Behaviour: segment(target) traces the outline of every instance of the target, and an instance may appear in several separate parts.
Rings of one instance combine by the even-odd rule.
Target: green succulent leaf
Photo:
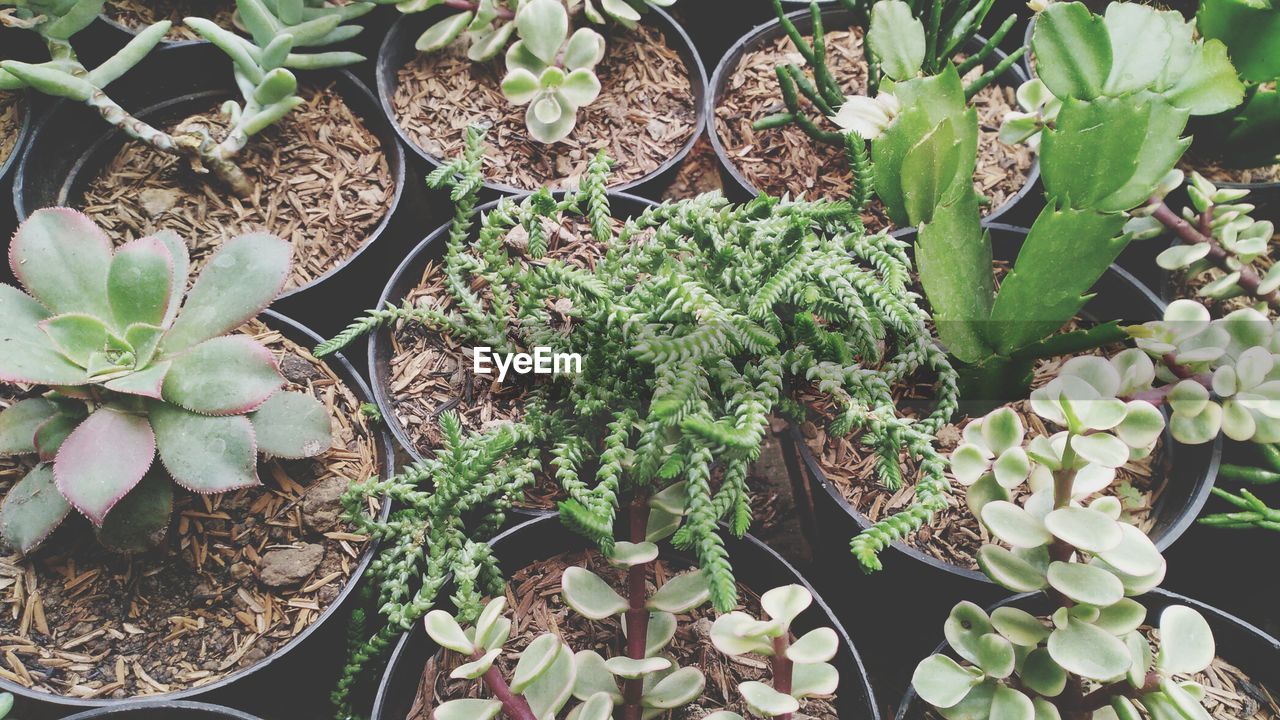
[[[536,717],[552,717],[558,713],[572,695],[575,682],[575,669],[573,653],[561,643],[561,647],[550,667],[540,674],[537,680],[530,686],[523,693]]]
[[[1147,612],[1144,605],[1127,597],[1106,607],[1100,608],[1099,617],[1093,622],[1097,626],[1118,637],[1124,636],[1138,629],[1146,619]]]
[[[1039,619],[1027,612],[1011,607],[1001,607],[995,609],[990,616],[990,621],[994,629],[1016,645],[1023,647],[1035,647],[1044,641],[1049,635],[1049,630]]]
[[[835,694],[839,683],[839,674],[834,666],[825,662],[820,663],[798,665],[793,668],[792,688],[791,693],[792,697],[801,698],[816,696],[830,696]]]
[[[536,637],[522,653],[511,680],[511,690],[516,693],[522,693],[552,667],[561,653],[566,651],[563,644],[555,634],[547,633]]]
[[[812,604],[813,598],[811,593],[805,588],[798,585],[792,584],[772,589],[764,593],[761,597],[761,606],[764,611],[771,619],[785,628],[789,627],[793,620]]]
[[[1113,574],[1097,566],[1067,562],[1052,562],[1047,573],[1049,585],[1074,601],[1095,606],[1104,607],[1120,601],[1124,595],[1124,589],[1120,580]]]
[[[17,402],[0,412],[0,455],[12,455],[27,454],[36,452],[34,441],[35,434],[38,427],[59,413],[59,404],[44,398],[28,398]]]
[[[1052,659],[1066,671],[1085,678],[1101,682],[1113,680],[1125,674],[1133,663],[1130,654],[1124,642],[1096,626],[1080,621],[1069,621],[1065,627],[1056,628],[1049,637],[1047,647]]]
[[[115,327],[121,331],[133,324],[163,325],[174,293],[174,262],[167,244],[159,237],[149,236],[126,243],[116,250],[108,271],[107,292]],[[175,292],[182,293],[186,287],[178,286]]]
[[[799,702],[791,696],[779,692],[762,682],[750,681],[739,684],[738,689],[748,707],[753,713],[765,717],[774,717],[796,712],[799,708]]]
[[[552,64],[568,38],[569,18],[564,5],[556,0],[529,0],[519,11],[514,22],[521,38],[528,50],[546,64]]]
[[[1054,539],[1042,522],[1022,508],[1010,502],[995,501],[987,504],[983,507],[981,518],[983,523],[995,536],[1014,547],[1027,548],[1036,548],[1049,543]]]
[[[1214,638],[1211,628],[1200,613],[1186,606],[1175,605],[1167,608],[1162,612],[1160,620],[1160,646],[1157,658],[1157,665],[1163,672],[1171,674],[1191,674],[1201,672],[1211,664],[1216,654]]]
[[[107,406],[94,412],[76,427],[61,445],[53,464],[53,472],[58,489],[67,500],[97,527],[102,527],[108,512],[137,485],[150,468],[156,455],[156,437],[147,418]],[[112,458],[110,463],[103,463],[101,458]]]
[[[817,628],[802,636],[787,649],[786,656],[795,663],[803,665],[808,664],[824,663],[831,660],[837,652],[839,640],[835,631],[830,628]]]
[[[1037,59],[1037,75],[1059,99],[1076,98],[1088,100],[1099,96],[1111,72],[1112,62],[1112,43],[1103,18],[1093,15],[1084,4],[1077,3],[1056,3],[1047,8],[1037,16],[1031,47]]]
[[[168,532],[173,505],[173,491],[172,484],[167,476],[153,467],[133,489],[110,510],[102,526],[96,533],[98,541],[105,547],[121,553],[138,553],[157,547]]]
[[[619,691],[614,676],[608,669],[603,658],[593,651],[580,651],[574,657],[574,665],[576,669],[576,674],[573,695],[582,701],[601,693],[606,693],[615,703],[622,702],[623,697]]]
[[[0,534],[7,547],[25,555],[39,546],[62,522],[70,512],[71,506],[57,489],[51,465],[44,463],[34,468],[11,488],[0,505]]]
[[[165,400],[196,413],[210,415],[239,415],[254,411],[263,405],[284,383],[272,354],[268,349],[248,336],[232,335],[207,340],[174,358],[164,381],[163,394]],[[301,408],[305,401],[285,400]],[[315,419],[313,409],[312,424]]]
[[[964,600],[952,609],[944,625],[944,634],[949,644],[964,659],[972,663],[978,664],[981,650],[979,646],[980,639],[994,630],[993,626],[986,612],[980,606]]]
[[[649,657],[638,659],[622,656],[607,658],[604,664],[612,675],[625,679],[635,679],[662,672],[671,668],[673,663],[668,659],[663,657]]]
[[[475,652],[475,646],[452,615],[442,610],[433,610],[424,617],[424,627],[429,636],[440,646],[468,656]]]
[[[427,53],[436,52],[453,43],[462,33],[471,22],[474,16],[470,11],[451,15],[429,27],[415,42],[415,48],[420,52]]]
[[[872,5],[871,19],[866,41],[885,75],[897,81],[908,79],[919,72],[923,63],[926,50],[926,41],[923,23],[914,14],[910,5],[900,0],[885,0]]]
[[[746,613],[735,611],[720,616],[712,626],[710,637],[713,644],[719,651],[731,656],[753,654],[771,655],[773,651],[770,639],[757,633],[762,624]]]
[[[107,277],[112,258],[111,243],[99,227],[83,213],[65,208],[50,208],[35,211],[19,228],[10,246],[10,265],[14,275],[34,298],[54,314],[85,313],[108,317]]]
[[[602,692],[594,694],[575,710],[576,714],[573,720],[611,720],[615,703],[609,693]]]
[[[626,612],[629,603],[623,598],[599,576],[584,568],[571,567],[566,569],[562,576],[562,591],[567,604],[580,614],[592,620],[602,620]]]
[[[461,699],[447,701],[439,705],[433,712],[432,716],[433,720],[493,720],[502,712],[503,708],[501,701],[490,699]]]
[[[1002,685],[995,689],[990,713],[990,717],[994,720],[1035,720],[1035,709],[1030,697],[1016,690]]]
[[[687,612],[706,603],[710,598],[710,587],[705,576],[701,570],[695,570],[669,579],[648,601],[647,606],[650,610],[655,610],[678,614]]]
[[[642,697],[642,705],[646,708],[665,710],[677,708],[688,704],[701,695],[705,687],[705,678],[702,672],[693,667],[685,667],[677,670],[659,680],[646,690]]]
[[[1046,697],[1057,697],[1065,688],[1067,680],[1067,673],[1052,657],[1048,650],[1044,648],[1036,648],[1029,653],[1019,673],[1019,677],[1027,687],[1037,693]]]
[[[961,666],[950,658],[943,655],[934,655],[919,663],[913,675],[912,685],[923,700],[933,706],[940,708],[949,708],[958,704],[977,686],[984,681],[984,675],[981,670]]]
[[[299,459],[318,456],[331,448],[333,443],[330,415],[325,405],[309,393],[280,391],[273,394],[249,416],[253,426],[259,451],[270,456],[288,459]]]
[[[173,479],[187,489],[204,495],[257,485],[256,443],[252,424],[246,416],[213,417],[196,414],[175,406],[157,402],[149,406],[149,419],[154,430],[159,457]]]
[[[50,317],[50,313],[40,304],[16,288],[0,284],[0,382],[69,386],[83,385],[89,381],[87,372],[63,354],[38,324]]]
[[[1103,513],[1092,509],[1075,507],[1065,507],[1053,511],[1045,517],[1045,525],[1054,536],[1079,549],[1094,553],[1106,552],[1115,548],[1123,541],[1124,535],[1120,523]]]
[[[1043,589],[1048,583],[1043,571],[1008,550],[997,546],[988,545],[981,548],[977,554],[977,560],[983,572],[999,585],[1016,592],[1031,592]]]
[[[1001,679],[1009,677],[1014,671],[1016,656],[1014,646],[1004,637],[995,633],[989,633],[979,638],[976,646],[977,664],[987,676]]]

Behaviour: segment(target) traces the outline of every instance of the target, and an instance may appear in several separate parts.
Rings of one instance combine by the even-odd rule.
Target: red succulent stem
[[[651,563],[643,563],[629,567],[627,575],[627,588],[629,607],[625,614],[627,637],[626,657],[637,660],[645,659],[649,618],[647,602],[646,580]],[[637,493],[629,508],[630,542],[640,543],[645,541],[650,510],[645,494]],[[642,699],[643,693],[643,678],[626,679],[623,684],[623,706],[621,710],[622,720],[641,720],[643,713]]]
[[[1212,392],[1212,375],[1208,373],[1198,374],[1186,367],[1177,363],[1175,355],[1171,352],[1162,356],[1161,360],[1165,367],[1176,377],[1181,380],[1193,380]],[[1172,383],[1155,388],[1134,393],[1123,398],[1127,401],[1144,400],[1154,405],[1159,406],[1163,404],[1177,383]]]
[[[785,695],[790,695],[792,690],[794,663],[786,654],[791,644],[788,630],[781,635],[773,639],[773,656],[771,660],[771,668],[774,690]],[[794,713],[786,713],[779,716],[780,720],[792,720]]]
[[[537,720],[527,700],[522,696],[514,693],[495,664],[486,671],[482,677],[484,682],[494,697],[502,703],[504,714],[512,720]],[[484,655],[478,651],[472,654],[472,660],[478,660]]]
[[[1206,244],[1211,247],[1207,258],[1225,272],[1234,272],[1226,262],[1233,256],[1212,236],[1212,207],[1198,217],[1198,229],[1178,215],[1161,200],[1153,199],[1148,204],[1153,210],[1152,216],[1184,242],[1190,244]],[[1266,302],[1274,309],[1280,309],[1280,290],[1263,294],[1258,291],[1262,280],[1254,268],[1246,264],[1240,264],[1238,285],[1251,295]]]
[[[442,5],[455,9],[467,11],[476,11],[479,7],[479,3],[468,0],[445,0]],[[515,13],[507,7],[494,7],[497,13],[497,17],[506,20],[510,20],[515,17]]]

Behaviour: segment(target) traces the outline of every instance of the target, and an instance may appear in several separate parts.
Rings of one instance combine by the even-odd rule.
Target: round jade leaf
[[[994,628],[986,612],[977,604],[967,601],[963,601],[954,606],[944,624],[944,635],[949,644],[964,659],[978,664],[979,653],[978,640],[984,636],[992,632]]]
[[[982,419],[981,426],[981,435],[986,445],[993,454],[999,455],[1010,449],[1021,445],[1024,435],[1024,428],[1021,419],[1012,408],[1004,407],[991,412]]]
[[[506,640],[505,636],[510,630],[509,621],[506,627],[506,633],[502,632],[502,622],[507,605],[506,596],[499,595],[488,602],[477,619],[475,625],[475,643],[488,649],[501,645]],[[494,643],[493,640],[500,635],[504,636],[500,642]]]
[[[1100,567],[1078,563],[1060,562],[1052,562],[1048,570],[1047,576],[1049,584],[1064,595],[1077,602],[1095,606],[1106,606],[1119,601],[1124,595],[1124,586],[1115,575]]]
[[[601,578],[587,569],[579,567],[570,567],[565,570],[562,576],[562,589],[565,600],[575,611],[591,620],[602,620],[619,614],[627,610],[629,604]]]
[[[551,633],[546,633],[534,639],[522,653],[511,679],[510,687],[513,692],[521,694],[553,666],[564,646],[557,636]]]
[[[1046,697],[1055,697],[1062,693],[1065,688],[1067,680],[1067,673],[1053,658],[1046,648],[1037,648],[1028,655],[1019,673],[1020,678],[1027,687],[1037,693]]]
[[[1144,594],[1159,586],[1165,577],[1167,566],[1162,557],[1158,571],[1148,575],[1138,576],[1124,573],[1107,563],[1099,557],[1095,557],[1089,564],[1099,566],[1115,574],[1121,581],[1127,596],[1136,596]]]
[[[501,648],[495,648],[487,652],[480,658],[472,662],[466,663],[454,669],[450,676],[451,678],[458,679],[474,680],[485,674],[493,665],[502,652]]]
[[[576,671],[573,690],[573,695],[581,700],[586,700],[601,692],[607,694],[616,702],[621,702],[623,697],[619,691],[615,678],[605,665],[605,660],[598,654],[592,651],[580,651],[573,657],[573,663]]]
[[[1213,634],[1207,622],[1200,613],[1188,607],[1175,605],[1165,609],[1160,616],[1160,645],[1157,657],[1157,665],[1162,671],[1171,674],[1202,672],[1213,661],[1216,652]]]
[[[1034,698],[1033,703],[1035,710],[1035,720],[1061,720],[1060,713],[1052,703],[1042,698]]]
[[[997,458],[992,467],[994,476],[999,484],[1005,488],[1012,488],[1016,487],[1026,480],[1032,469],[1029,457],[1022,448],[1016,447],[1005,451]]]
[[[1001,607],[994,610],[991,615],[991,622],[995,630],[1016,645],[1026,647],[1036,647],[1048,637],[1049,630],[1040,619],[1020,609],[1009,607]]]
[[[448,701],[440,705],[433,711],[432,720],[494,720],[502,711],[503,707],[502,702],[494,699],[461,699]]]
[[[635,679],[650,674],[669,669],[672,664],[669,659],[662,657],[652,657],[640,659],[634,659],[624,656],[617,656],[606,660],[605,665],[611,674],[626,679]]]
[[[1169,678],[1162,678],[1160,684],[1162,690],[1170,701],[1185,720],[1213,720],[1200,701],[1175,681]]]
[[[792,695],[797,698],[832,695],[836,692],[839,682],[839,674],[835,667],[827,662],[799,665],[793,668]]]
[[[1138,629],[1145,620],[1147,612],[1145,606],[1138,602],[1128,598],[1124,598],[1119,601],[1106,607],[1099,609],[1099,615],[1094,624],[1116,636],[1121,637]]]
[[[796,712],[799,708],[799,702],[792,696],[780,693],[764,683],[756,681],[742,682],[738,687],[739,691],[747,705],[754,713],[767,717],[772,717]]]
[[[610,563],[622,567],[630,567],[654,561],[658,558],[659,551],[658,546],[651,542],[632,543],[625,541],[619,541],[614,543],[613,549],[608,558]]]
[[[934,655],[919,663],[913,675],[912,684],[915,690],[924,701],[937,708],[949,708],[958,704],[965,699],[973,688],[983,682],[985,677],[981,670],[961,666],[952,659],[943,655]]]
[[[770,618],[784,626],[788,627],[793,620],[811,604],[813,599],[811,593],[803,587],[793,584],[772,589],[761,595],[761,607]]]
[[[461,627],[449,613],[441,610],[433,610],[424,617],[424,626],[428,634],[436,643],[445,648],[464,654],[469,655],[475,651],[475,647]]]
[[[976,646],[977,664],[989,677],[1000,679],[1006,678],[1013,673],[1016,659],[1013,644],[1001,635],[993,632],[985,635],[978,639]]]
[[[1123,513],[1123,504],[1119,499],[1113,496],[1103,496],[1096,499],[1088,504],[1089,509],[1102,513],[1118,521]]]
[[[1142,716],[1130,700],[1123,696],[1117,696],[1111,699],[1110,709],[1115,713],[1117,720],[1141,720]]]
[[[1092,680],[1103,682],[1112,680],[1125,674],[1132,664],[1132,658],[1124,642],[1095,626],[1077,621],[1069,621],[1065,627],[1056,629],[1050,635],[1047,646],[1052,659],[1068,672]]]
[[[1145,533],[1131,525],[1122,523],[1118,525],[1122,534],[1121,542],[1109,550],[1099,553],[1099,557],[1109,565],[1126,574],[1136,576],[1146,576],[1159,571],[1163,561],[1160,551]]]
[[[950,457],[952,471],[958,481],[964,485],[971,485],[979,480],[988,470],[990,466],[989,454],[982,448],[974,444],[964,444],[957,448]]]
[[[1180,442],[1193,445],[1206,443],[1212,441],[1218,434],[1221,428],[1223,411],[1220,405],[1210,402],[1197,415],[1190,415],[1180,412],[1175,409],[1169,423],[1170,431],[1174,438]]]
[[[1153,405],[1145,401],[1135,400],[1127,403],[1125,418],[1113,431],[1117,437],[1130,447],[1135,448],[1146,447],[1155,442],[1163,431],[1165,426],[1165,420],[1163,414]]]
[[[1010,502],[1002,501],[993,501],[984,506],[981,517],[983,522],[996,537],[1012,546],[1022,548],[1036,548],[1052,542],[1053,537],[1040,521],[1022,508]]]
[[[1000,686],[999,681],[988,679],[978,684],[958,703],[949,707],[937,707],[938,713],[946,720],[980,720],[989,718],[995,690]]]
[[[745,612],[735,611],[718,617],[712,626],[710,635],[712,643],[719,651],[731,656],[737,656],[751,653],[769,655],[773,654],[770,638],[757,634],[763,625]]]
[[[1105,552],[1117,546],[1124,539],[1119,523],[1106,514],[1085,508],[1065,507],[1053,511],[1044,518],[1044,525],[1055,537],[1081,550],[1093,553]]]
[[[610,720],[613,714],[614,702],[611,696],[607,693],[601,692],[591,696],[575,710],[574,720]]]
[[[989,717],[993,720],[1034,720],[1035,710],[1031,698],[1017,690],[1001,685],[995,689]]]
[[[838,649],[838,637],[835,631],[830,628],[817,628],[807,633],[790,646],[786,652],[787,658],[798,664],[810,664],[827,662],[834,657]]]
[[[702,672],[693,667],[683,667],[664,677],[646,690],[642,698],[642,705],[647,708],[660,709],[672,709],[690,703],[702,693],[705,687],[705,678]]]
[[[651,596],[647,604],[648,609],[678,614],[687,612],[707,602],[710,597],[710,588],[706,578],[700,569],[671,578]]]
[[[1071,446],[1079,456],[1087,461],[1104,467],[1115,468],[1121,467],[1130,460],[1130,447],[1111,433],[1099,432],[1091,435],[1076,435],[1071,438]]]
[[[986,474],[968,488],[966,494],[966,501],[971,512],[974,516],[981,517],[981,513],[986,504],[995,501],[1011,501],[1011,495],[1008,489],[1000,485],[994,475]]]
[[[1044,573],[1028,562],[1001,547],[989,545],[980,549],[977,554],[977,560],[981,569],[995,582],[1008,589],[1018,592],[1031,592],[1043,589],[1047,585]]]

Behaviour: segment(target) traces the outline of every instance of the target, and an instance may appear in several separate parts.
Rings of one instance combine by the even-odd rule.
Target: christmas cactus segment
[[[502,93],[513,105],[528,106],[525,123],[532,139],[544,143],[554,143],[565,139],[575,128],[579,109],[594,102],[602,89],[593,68],[605,57],[606,39],[591,27],[581,27],[571,32],[573,16],[580,14],[591,24],[599,25],[611,20],[627,28],[634,27],[651,7],[670,7],[676,0],[583,0],[568,3],[558,0],[404,0],[396,5],[402,13],[419,13],[441,5],[458,10],[427,28],[414,45],[420,52],[438,52],[459,42],[465,43],[469,60],[484,63],[505,52],[506,75],[501,84]]]
[[[222,108],[230,123],[229,130],[216,130],[197,120],[185,122],[172,132],[163,131],[134,116],[108,96],[104,89],[143,60],[164,38],[172,23],[161,21],[141,30],[123,49],[91,71],[80,62],[70,40],[98,17],[106,0],[77,0],[70,2],[7,0],[0,5],[15,7],[0,14],[0,24],[33,30],[47,45],[51,60],[37,64],[8,60],[0,61],[0,90],[29,87],[45,94],[85,103],[128,136],[161,152],[186,158],[196,173],[211,173],[231,191],[243,197],[252,197],[255,186],[233,159],[255,135],[280,120],[303,101],[296,96],[297,80],[292,71],[339,67],[362,61],[364,57],[350,52],[297,53],[295,49],[321,47],[352,38],[363,28],[343,24],[374,9],[374,2],[356,2],[337,7],[324,0],[237,0],[237,17],[251,35],[250,40],[202,18],[186,18],[186,23],[197,33],[225,51],[233,62],[236,81],[243,95],[243,102],[228,101]]]
[[[1035,360],[1123,339],[1123,334],[1113,322],[1058,338],[1052,336],[1083,307],[1091,287],[1130,240],[1123,229],[1132,212],[1176,186],[1169,174],[1190,141],[1182,136],[1188,117],[1218,112],[1238,104],[1243,93],[1220,43],[1193,39],[1192,28],[1179,15],[1129,3],[1112,3],[1104,16],[1095,16],[1079,3],[1055,3],[1038,16],[1032,43],[1040,76],[1019,89],[1019,97],[1035,111],[1008,118],[1001,132],[1008,142],[1037,137],[1048,205],[1036,220],[1011,271],[996,290],[990,241],[980,224],[979,199],[972,182],[977,142],[977,115],[965,105],[966,94],[957,67],[947,64],[935,75],[913,61],[890,65],[893,97],[901,110],[869,130],[877,191],[895,224],[918,226],[917,253],[920,279],[933,306],[940,336],[962,368],[965,398],[996,403],[1025,396]],[[876,13],[871,23],[892,25],[876,36],[919,36],[921,29],[896,13]],[[1067,262],[1075,271],[1061,272]],[[1141,39],[1141,52],[1131,45]]]
[[[1163,414],[1141,396],[1155,371],[1143,350],[1130,350],[1112,359],[1088,356],[1071,359],[1051,382],[1031,394],[1032,409],[1046,422],[1066,429],[1051,436],[1037,435],[1028,440],[1020,418],[1004,407],[965,427],[965,441],[951,457],[955,476],[968,486],[968,505],[999,544],[987,544],[978,553],[979,566],[994,581],[1013,592],[1046,592],[1058,609],[1045,619],[1009,605],[988,613],[968,601],[954,607],[944,627],[947,641],[958,659],[940,653],[918,664],[912,682],[917,694],[944,718],[998,718],[1021,719],[1098,717],[1207,719],[1201,685],[1179,678],[1206,669],[1216,655],[1210,626],[1196,610],[1171,605],[1160,615],[1157,651],[1145,633],[1146,607],[1131,598],[1153,590],[1164,579],[1166,564],[1158,549],[1142,531],[1123,520],[1120,500],[1100,493],[1113,482],[1116,468],[1149,453],[1164,428]],[[1012,491],[1026,489],[1020,502]]]
[[[27,292],[0,284],[0,380],[49,388],[43,395],[21,400],[0,413],[0,453],[36,456],[36,465],[9,492],[0,506],[0,536],[13,549],[26,554],[37,548],[74,508],[90,520],[103,544],[126,552],[144,549],[166,534],[172,500],[169,478],[192,492],[210,494],[257,485],[257,454],[293,459],[315,456],[331,447],[330,424],[327,409],[310,395],[281,391],[284,381],[270,352],[251,338],[230,333],[264,309],[282,289],[291,263],[288,243],[266,234],[243,235],[225,243],[187,290],[189,271],[186,243],[173,232],[138,239],[114,249],[106,235],[83,214],[62,208],[36,211],[19,229],[10,248],[10,267]]]

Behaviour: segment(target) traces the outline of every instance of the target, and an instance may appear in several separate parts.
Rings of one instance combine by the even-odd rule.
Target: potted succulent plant
[[[737,207],[714,195],[646,210],[617,228],[611,224],[602,159],[581,192],[558,201],[544,190],[524,202],[506,201],[485,216],[476,243],[467,250],[478,179],[480,136],[473,132],[470,153],[432,176],[433,182],[451,180],[460,208],[444,263],[444,282],[453,285],[456,307],[426,302],[372,311],[317,352],[326,353],[390,322],[409,321],[464,347],[513,355],[538,348],[581,357],[580,367],[542,376],[533,384],[521,418],[489,424],[490,432],[507,432],[514,492],[536,482],[534,470],[549,466],[563,494],[558,507],[566,524],[606,549],[611,546],[620,493],[652,485],[655,493],[680,476],[690,514],[676,546],[694,550],[720,610],[729,610],[736,593],[715,523],[731,516],[735,533],[744,533],[752,518],[745,478],[769,427],[769,414],[792,407],[786,396],[794,382],[815,377],[844,411],[835,423],[850,427],[884,381],[858,364],[868,354],[892,358],[895,373],[936,366],[949,372],[906,288],[905,260],[887,235],[864,237],[853,206],[843,203],[787,203],[765,198]],[[540,220],[567,207],[579,207],[605,251],[594,264],[583,267],[543,255],[549,245]],[[397,617],[361,657],[373,657],[434,602],[439,583],[429,581],[409,605],[415,612]],[[894,431],[903,450],[931,457],[927,432],[903,422]],[[446,430],[438,456],[467,457]],[[394,544],[415,543],[416,532],[400,526]],[[430,528],[429,508],[411,514]],[[890,410],[876,407],[876,417],[889,417]],[[407,558],[410,548],[386,551]],[[448,513],[465,512],[450,500]],[[412,564],[437,562],[418,555]],[[430,481],[424,472],[413,483]]]
[[[346,51],[306,52],[349,30],[343,11],[334,7],[292,24],[259,0],[242,0],[238,15],[250,33],[245,37],[203,18],[188,18],[186,25],[210,41],[150,52],[165,34],[167,20],[149,27],[116,54],[89,72],[71,49],[70,38],[90,20],[81,9],[61,15],[43,6],[19,9],[17,17],[32,16],[32,31],[45,40],[53,59],[39,64],[5,61],[5,72],[41,92],[67,99],[54,108],[33,136],[14,190],[19,219],[42,206],[78,205],[123,241],[168,229],[209,238],[192,249],[198,266],[221,241],[248,229],[267,228],[294,243],[296,258],[287,288],[291,292],[330,276],[362,252],[384,231],[402,186],[402,155],[368,90],[349,73],[335,69],[363,59]],[[213,72],[196,72],[196,68],[218,68]]]
[[[544,186],[557,191],[578,187],[595,153],[606,149],[615,159],[612,189],[659,194],[702,131],[705,73],[699,57],[680,25],[662,10],[674,0],[587,2],[486,0],[482,2],[400,2],[397,7],[405,14],[388,33],[378,60],[377,77],[382,106],[406,144],[433,167],[463,152],[466,128],[473,123],[491,125],[484,171],[486,186],[505,193],[535,190]]]
[[[10,266],[26,291],[0,285],[4,338],[0,367],[6,403],[1,418],[4,499],[0,506],[0,536],[9,552],[5,566],[28,579],[7,589],[8,601],[32,607],[31,615],[5,616],[3,631],[23,647],[21,669],[0,684],[29,701],[49,707],[95,706],[141,695],[192,696],[233,682],[296,646],[339,607],[369,556],[366,539],[337,517],[346,483],[390,465],[387,447],[358,412],[364,388],[346,363],[322,364],[301,347],[315,336],[278,315],[259,315],[289,278],[290,244],[261,232],[227,240],[192,282],[186,243],[173,232],[140,238],[113,249],[107,236],[85,216],[70,209],[37,210],[21,227],[10,248]],[[74,664],[61,655],[68,645],[82,649]],[[84,617],[98,617],[98,629],[85,630]]]
[[[987,201],[983,211],[995,217],[1011,209],[1035,182],[1034,155],[1025,148],[1000,144],[994,131],[1006,111],[1013,108],[1013,90],[1024,81],[1017,54],[1006,56],[996,47],[1017,21],[1010,15],[988,40],[977,36],[991,3],[971,3],[939,17],[924,6],[878,4],[876,14],[900,15],[900,20],[918,24],[924,37],[947,39],[927,48],[924,44],[896,47],[899,38],[887,33],[867,34],[872,16],[871,4],[846,2],[789,14],[781,2],[774,2],[779,18],[747,35],[723,58],[713,77],[708,109],[712,143],[725,170],[725,186],[736,200],[762,192],[810,197],[843,197],[853,182],[846,152],[847,130],[855,128],[859,109],[875,95],[883,76],[882,57],[896,52],[918,53],[927,72],[934,73],[954,57],[967,84],[967,97],[983,118],[978,168],[974,177]],[[878,202],[873,204],[867,217],[868,226],[877,230],[890,224]],[[891,102],[890,79],[880,100]],[[878,26],[890,27],[883,19]]]

